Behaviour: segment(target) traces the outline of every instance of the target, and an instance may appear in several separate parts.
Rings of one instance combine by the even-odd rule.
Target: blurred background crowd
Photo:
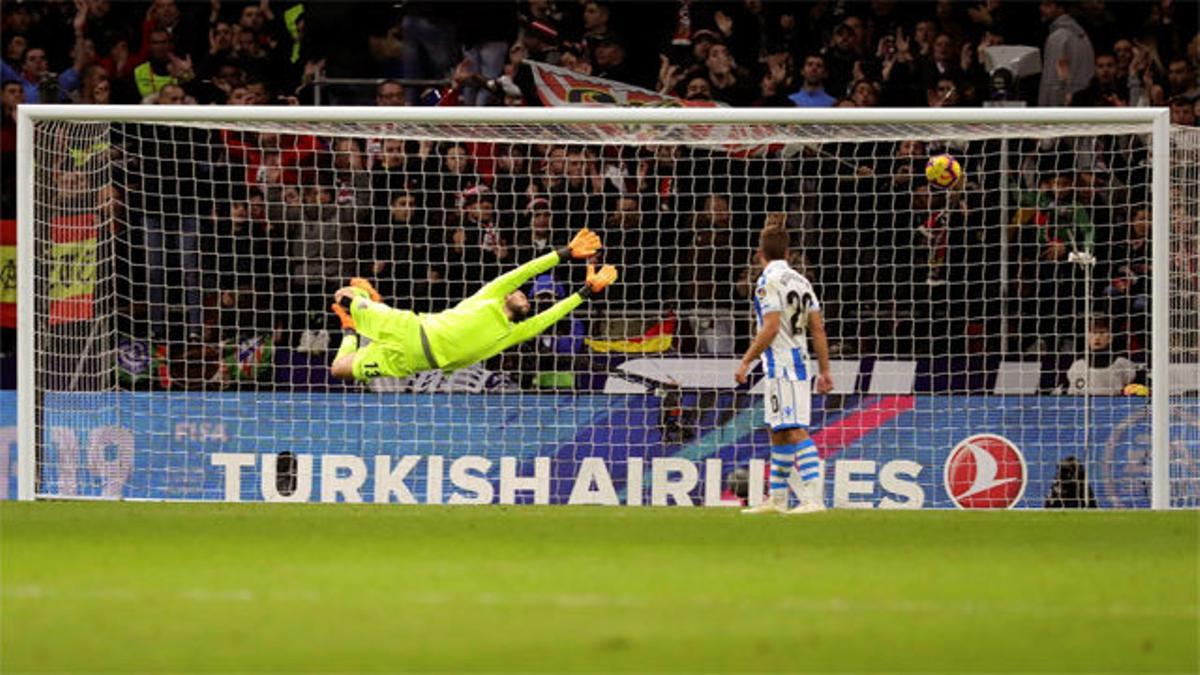
[[[637,336],[664,317],[678,317],[676,349],[684,353],[730,355],[746,344],[754,235],[766,222],[782,222],[793,234],[797,266],[813,279],[826,305],[836,355],[859,356],[1072,355],[1081,347],[1081,299],[1090,295],[1114,337],[1111,348],[1137,360],[1145,357],[1149,259],[1148,148],[1135,136],[1016,141],[1009,148],[1004,192],[999,142],[948,143],[943,139],[806,145],[798,152],[740,155],[711,147],[458,142],[116,124],[97,151],[64,150],[52,167],[46,204],[99,213],[116,251],[119,335],[184,366],[180,382],[211,380],[225,344],[242,344],[249,337],[320,355],[328,295],[351,273],[376,278],[385,294],[421,312],[454,301],[483,279],[557,245],[582,224],[599,229],[624,276],[585,324],[566,321],[545,349],[579,353],[583,335],[606,339]],[[793,107],[982,106],[1169,106],[1173,124],[1194,126],[1200,113],[1198,6],[1172,2],[948,2],[688,2],[525,1],[521,2],[120,2],[78,0],[58,2],[6,2],[3,6],[3,218],[15,214],[15,104],[28,102],[255,105],[544,105],[528,63],[541,63],[700,104]],[[968,183],[955,192],[931,190],[922,176],[927,158],[950,151],[967,167]],[[528,289],[538,302],[560,297],[579,280],[560,275]],[[1084,249],[1097,258],[1090,286],[1068,257]],[[112,181],[98,188],[88,183],[97,161],[113,161]],[[12,352],[12,331],[6,330],[0,351]]]
[[[527,89],[514,85],[522,61],[529,59],[695,101],[710,100],[736,106],[972,106],[1000,98],[1040,105],[1178,105],[1177,123],[1191,123],[1197,94],[1197,12],[1194,3],[1155,1],[974,2],[814,1],[794,2],[661,0],[656,2],[557,1],[433,2],[212,2],[8,1],[3,8],[3,73],[6,109],[15,102],[264,104],[535,105]],[[1025,45],[1040,49],[1041,77],[1022,92],[995,74],[985,54],[987,47]]]

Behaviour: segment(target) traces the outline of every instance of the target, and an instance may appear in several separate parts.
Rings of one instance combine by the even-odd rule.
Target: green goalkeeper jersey
[[[423,362],[425,350],[419,334],[423,330],[436,364],[428,364],[447,371],[456,370],[484,360],[512,346],[536,336],[581,304],[583,299],[579,293],[573,293],[543,312],[518,323],[511,322],[504,312],[505,298],[530,279],[554,267],[560,260],[557,252],[550,252],[495,279],[473,295],[447,310],[437,313],[422,315],[392,310],[386,319],[369,328],[360,324],[360,332],[385,348],[389,347],[404,353],[411,364],[406,370],[421,370],[414,361]]]

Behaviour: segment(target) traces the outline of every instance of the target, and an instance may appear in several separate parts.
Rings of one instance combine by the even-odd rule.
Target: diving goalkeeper
[[[537,315],[529,317],[530,303],[519,287],[568,258],[587,259],[601,248],[599,236],[584,227],[567,246],[535,259],[493,280],[476,293],[448,310],[424,315],[386,306],[368,280],[356,278],[335,294],[332,310],[340,320],[344,335],[331,369],[333,377],[363,381],[382,376],[403,377],[425,370],[453,371],[479,362],[538,335],[594,294],[602,291],[617,279],[617,268],[605,264],[598,272],[589,264],[584,287]]]

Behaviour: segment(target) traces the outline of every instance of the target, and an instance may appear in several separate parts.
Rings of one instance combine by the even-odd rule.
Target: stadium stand
[[[609,233],[610,257],[633,275],[608,300],[612,317],[628,302],[665,313],[694,306],[743,307],[753,274],[737,255],[767,218],[781,218],[801,236],[802,261],[831,302],[904,300],[914,287],[946,303],[949,312],[898,318],[851,310],[831,320],[835,353],[851,359],[871,354],[903,360],[934,351],[967,359],[974,353],[1054,353],[1069,364],[1071,345],[1046,344],[1046,336],[1069,334],[1070,308],[1057,305],[1060,266],[1047,242],[1020,240],[1021,272],[1010,278],[1018,331],[1006,345],[939,342],[938,334],[969,334],[977,298],[955,289],[994,288],[964,275],[990,273],[993,248],[949,247],[977,257],[931,266],[918,238],[894,239],[893,234],[924,228],[921,191],[905,181],[935,148],[912,142],[831,151],[803,180],[859,217],[835,227],[793,201],[746,197],[774,177],[754,176],[749,167],[713,169],[717,159],[693,148],[635,152],[614,148],[409,142],[225,133],[220,137],[156,140],[132,127],[114,137],[172,176],[171,163],[202,167],[226,193],[199,195],[129,176],[100,197],[149,235],[178,237],[179,247],[116,233],[121,280],[122,332],[135,340],[171,340],[183,373],[217,343],[274,331],[279,343],[310,337],[278,318],[306,322],[320,306],[272,306],[273,302],[320,300],[331,281],[354,273],[374,277],[393,294],[447,300],[514,261],[536,254],[584,223]],[[1200,115],[1200,33],[1185,3],[949,2],[638,2],[346,3],[318,2],[198,3],[79,1],[4,3],[1,218],[15,217],[15,104],[40,102],[245,105],[544,105],[528,74],[531,60],[688,100],[736,106],[976,106],[985,105],[1170,106],[1175,124],[1196,125]],[[1098,268],[1093,294],[1115,318],[1114,348],[1139,363],[1146,346],[1146,292],[1130,265],[1145,245],[1145,214],[1110,206],[1143,201],[1116,197],[1136,163],[1136,149],[1110,148],[1100,166],[1060,165],[1071,152],[1042,153],[1060,164],[1022,167],[1030,218],[1049,200],[1072,209],[1094,230]],[[731,354],[748,339],[747,326],[716,321],[681,332],[680,352]],[[1004,79],[986,50],[1003,45],[1035,45],[1045,60],[1042,77]],[[893,255],[868,282],[843,276],[862,248]],[[889,343],[878,322],[902,320],[930,340]],[[156,336],[165,303],[180,310],[187,335]],[[12,387],[14,328],[0,329],[3,386]],[[321,231],[292,237],[270,223],[302,213]],[[167,269],[188,292],[163,298]],[[333,86],[339,77],[377,82],[367,89]],[[206,154],[181,160],[170,152],[184,146]],[[163,224],[160,213],[196,214]],[[170,386],[202,385],[200,373]],[[421,275],[388,263],[407,259]],[[597,336],[605,326],[571,327]],[[848,163],[857,180],[839,175]],[[866,201],[891,199],[886,209]]]

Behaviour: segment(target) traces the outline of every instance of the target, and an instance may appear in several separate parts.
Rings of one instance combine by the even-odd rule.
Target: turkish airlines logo
[[[1011,508],[1019,502],[1026,487],[1028,476],[1025,460],[1020,450],[1009,439],[993,434],[978,434],[961,441],[952,451],[946,461],[944,469],[944,483],[947,493],[958,508],[969,509],[988,509]]]

